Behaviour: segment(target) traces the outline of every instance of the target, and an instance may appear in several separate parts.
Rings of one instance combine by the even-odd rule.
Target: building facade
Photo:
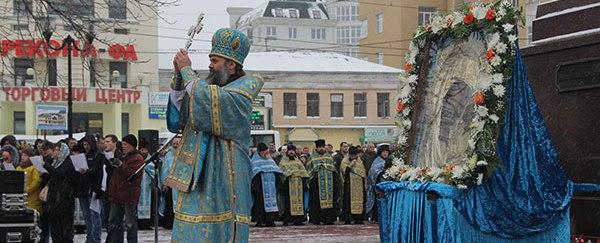
[[[1,52],[0,77],[0,118],[0,134],[20,134],[33,135],[66,133],[65,130],[38,129],[43,105],[66,107],[67,102],[68,64],[68,53],[66,47],[60,49],[64,37],[70,35],[74,37],[80,50],[72,50],[73,123],[72,132],[81,132],[123,135],[129,133],[136,133],[140,129],[159,129],[164,126],[164,121],[148,119],[150,94],[159,88],[158,75],[158,39],[157,16],[146,15],[154,11],[144,6],[134,5],[123,0],[111,1],[108,5],[103,1],[88,0],[65,2],[56,1],[60,12],[42,11],[33,13],[27,9],[45,9],[38,1],[11,1],[3,0],[2,21],[0,25]],[[76,29],[85,24],[90,27],[86,32],[96,35],[91,45],[86,45],[81,29]],[[52,31],[52,37],[47,45],[42,32],[47,29]],[[59,16],[69,14],[68,19],[82,25],[72,25]]]
[[[358,1],[354,0],[330,0],[325,3],[332,19],[337,20],[336,29],[336,44],[339,46],[334,50],[341,54],[357,58],[359,57],[359,39],[363,36],[362,29],[362,23],[358,17]]]
[[[362,59],[392,67],[401,68],[404,64],[404,59],[417,26],[428,23],[434,14],[439,11],[452,11],[466,2],[475,2],[467,0],[394,0],[390,1],[386,0],[375,0],[377,1],[359,2],[359,18],[362,22],[363,30],[365,38],[359,40],[359,52]],[[525,28],[519,31],[521,39],[521,45],[525,44]],[[520,0],[518,6],[523,6],[525,0]],[[517,0],[512,0],[514,5]],[[481,2],[493,2],[485,0]]]
[[[400,70],[375,64],[335,53],[295,52],[261,52],[249,54],[244,64],[244,68],[248,73],[262,76],[266,80],[262,92],[272,97],[269,124],[270,129],[279,131],[282,145],[289,141],[302,146],[314,147],[314,140],[322,138],[337,148],[342,141],[357,144],[369,142],[390,142],[394,140],[394,119],[395,113],[393,109]],[[203,54],[192,57],[194,69],[197,69],[201,77],[207,76],[208,58]],[[167,67],[160,69],[161,84],[167,87],[173,72]]]
[[[294,1],[267,1],[256,8],[239,8],[233,7],[227,8],[230,18],[230,23],[231,27],[236,28],[247,34],[252,42],[251,51],[282,51],[305,50],[326,50],[330,48],[335,48],[336,20],[331,18],[324,4],[316,1],[302,0],[296,0]]]

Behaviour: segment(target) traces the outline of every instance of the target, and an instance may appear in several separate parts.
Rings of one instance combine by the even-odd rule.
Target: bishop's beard
[[[212,84],[220,86],[224,86],[228,83],[231,76],[229,73],[225,68],[220,68],[222,69],[216,70],[212,69],[206,79],[209,84]]]

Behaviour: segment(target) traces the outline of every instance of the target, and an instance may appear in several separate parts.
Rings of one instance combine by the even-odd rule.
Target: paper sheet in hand
[[[81,153],[83,154],[71,155],[70,157],[74,167],[76,171],[78,171],[82,169],[86,170],[90,169],[89,168],[87,164],[87,160],[85,156],[85,154]]]
[[[36,169],[41,173],[48,173],[48,172],[43,166],[43,160],[42,156],[34,156],[29,158],[31,159],[31,160]]]
[[[91,197],[90,208],[93,211],[97,213],[99,213],[101,212],[100,205],[100,200],[96,198],[96,194],[97,193],[93,192]]]

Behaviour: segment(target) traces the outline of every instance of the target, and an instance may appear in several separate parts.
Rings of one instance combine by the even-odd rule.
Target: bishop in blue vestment
[[[179,51],[174,60],[176,74],[171,85],[172,90],[167,110],[167,126],[172,133],[182,130],[182,143],[176,153],[165,184],[178,190],[179,194],[174,208],[175,218],[172,234],[172,242],[248,242],[251,204],[250,181],[251,166],[248,154],[251,144],[250,130],[251,122],[252,102],[262,88],[263,82],[259,77],[246,76],[242,68],[243,62],[249,51],[250,43],[246,35],[236,29],[224,28],[216,31],[213,36],[210,57],[210,75],[205,79],[198,78],[191,66],[191,62],[185,50]]]

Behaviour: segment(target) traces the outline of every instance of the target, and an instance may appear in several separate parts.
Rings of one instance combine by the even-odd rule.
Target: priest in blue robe
[[[170,132],[182,132],[182,143],[176,153],[165,184],[180,191],[174,208],[175,218],[172,233],[172,242],[248,242],[250,218],[250,211],[252,203],[250,188],[251,168],[248,154],[251,144],[250,130],[251,124],[252,101],[257,96],[263,85],[262,79],[246,75],[242,68],[243,63],[250,49],[250,42],[246,35],[236,29],[224,28],[216,31],[213,35],[209,69],[210,73],[205,79],[199,78],[191,67],[191,62],[185,49],[178,52],[174,60],[176,74],[171,84],[170,99],[167,110],[167,126]]]
[[[282,171],[271,157],[269,149],[266,144],[260,143],[257,147],[257,152],[253,155],[251,160],[252,168],[252,191],[253,203],[251,215],[253,221],[257,222],[257,226],[275,227],[275,222],[278,218],[279,214],[277,189],[277,185],[281,183],[281,179]]]

